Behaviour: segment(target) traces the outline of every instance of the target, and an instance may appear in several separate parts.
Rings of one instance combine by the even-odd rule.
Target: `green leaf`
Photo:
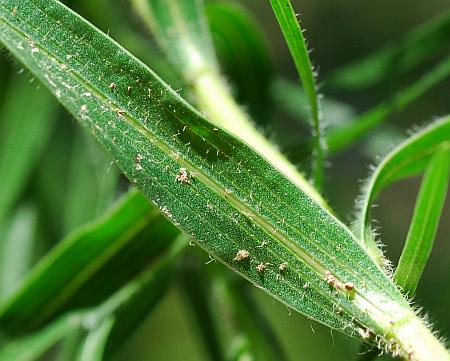
[[[35,207],[30,204],[26,204],[19,207],[11,218],[8,228],[2,236],[0,240],[0,300],[3,300],[15,290],[31,266],[37,222],[37,211]]]
[[[91,309],[85,309],[64,315],[37,331],[28,335],[10,340],[8,344],[0,352],[0,361],[12,360],[29,361],[35,360],[62,340],[78,341],[85,335],[78,352],[61,354],[66,356],[70,355],[79,361],[87,361],[108,359],[132,335],[134,331],[154,306],[164,295],[169,283],[173,261],[185,247],[187,241],[181,236],[156,263],[151,269],[146,269],[116,292],[101,304]]]
[[[198,257],[188,254],[184,258],[182,263],[178,270],[176,279],[189,309],[192,319],[197,327],[201,341],[204,345],[210,360],[221,361],[225,360],[220,338],[220,330],[225,329],[220,324],[220,322],[216,316],[217,312],[221,307],[215,307],[216,301],[211,297],[210,278],[206,276],[202,270]]]
[[[355,142],[362,139],[368,133],[387,119],[392,113],[400,111],[424,94],[434,86],[446,79],[450,74],[450,57],[447,57],[419,79],[404,89],[400,91],[394,96],[357,117],[346,126],[329,133],[327,136],[327,142],[330,153],[336,153],[348,147]]]
[[[410,85],[397,93],[395,95],[356,117],[341,127],[331,130],[327,133],[326,140],[330,154],[336,154],[345,150],[355,143],[362,140],[368,134],[385,121],[394,113],[401,111],[425,93],[448,77],[450,74],[450,57],[447,57],[427,73]],[[300,156],[313,148],[313,140],[310,140],[307,144],[300,148],[296,147],[290,150],[293,158]]]
[[[450,11],[446,11],[422,25],[414,29],[403,37],[395,41],[365,57],[335,71],[327,80],[327,84],[331,87],[353,90],[358,90],[379,84],[397,77],[406,73],[417,67],[445,50],[449,49],[448,45],[450,26]]]
[[[326,203],[315,188],[311,186],[297,170],[254,126],[251,119],[242,110],[232,97],[225,81],[219,73],[212,47],[212,42],[203,13],[203,0],[133,0],[139,14],[154,33],[157,40],[165,51],[168,57],[178,69],[180,73],[191,87],[200,110],[202,110],[211,122],[238,137],[252,147],[319,203],[327,207]]]
[[[443,143],[447,143],[450,139],[450,117],[447,116],[425,128],[421,131],[415,134],[399,145],[385,157],[376,168],[364,188],[363,194],[360,201],[360,210],[356,224],[356,234],[369,252],[379,263],[383,263],[383,258],[374,240],[370,225],[371,221],[370,210],[376,198],[380,192],[390,184],[403,178],[418,174],[425,169],[433,154],[441,148]]]
[[[0,176],[2,188],[0,195],[0,221],[4,219],[15,204],[23,191],[36,163],[39,159],[43,149],[51,134],[56,116],[56,104],[47,90],[43,89],[36,90],[36,85],[27,81],[23,75],[14,75],[10,81],[5,102],[2,108],[0,124]],[[27,105],[22,104],[25,98],[27,101]]]
[[[272,115],[273,102],[268,101],[273,71],[269,50],[260,25],[250,12],[242,4],[221,1],[205,4],[205,11],[218,59],[222,70],[230,82],[237,99],[259,124],[268,124]]]
[[[115,197],[118,178],[118,174],[116,168],[110,164],[112,159],[90,138],[79,130],[76,134],[72,145],[71,156],[65,201],[64,223],[65,227],[65,234],[101,215],[111,204]]]
[[[310,116],[307,95],[302,88],[292,81],[278,76],[271,84],[271,96],[279,109],[295,118],[295,119],[306,123]],[[327,120],[327,129],[336,129],[349,123],[355,115],[356,109],[351,105],[327,96],[322,99],[321,104],[321,111],[323,118]]]
[[[299,22],[292,6],[290,0],[270,0],[271,4],[290,51],[301,80],[304,90],[308,97],[311,116],[313,139],[314,154],[315,158],[313,168],[314,185],[320,189],[324,180],[324,163],[326,143],[323,136],[319,105],[319,100],[316,88],[316,84],[314,72],[309,56],[305,40]]]
[[[115,206],[115,207],[99,220],[74,232],[56,246],[32,271],[16,292],[0,307],[0,327],[11,333],[22,333],[36,328],[65,311],[91,306],[100,302],[141,271],[156,256],[169,245],[170,241],[177,232],[139,192],[132,191]]]
[[[234,339],[229,343],[231,346],[229,351],[232,351],[235,346],[233,344],[241,344],[242,348],[237,349],[251,355],[256,360],[262,359],[267,361],[272,360],[282,361],[287,360],[285,353],[270,325],[267,319],[253,298],[251,292],[252,290],[247,288],[244,283],[240,280],[229,277],[224,273],[218,273],[214,279],[214,289],[217,299],[222,300],[224,317],[230,323],[229,327],[232,331],[231,337]]]
[[[82,320],[82,314],[69,314],[61,317],[57,320],[49,325],[43,328],[38,332],[19,338],[13,340],[0,349],[0,361],[31,361],[35,360],[45,353],[54,345],[75,330],[80,327]]]
[[[104,349],[110,333],[115,321],[113,316],[109,316],[102,321],[100,325],[90,332],[89,333],[83,343],[78,357],[77,357],[76,361],[100,361],[104,360]]]
[[[177,264],[175,261],[179,258],[180,254],[185,251],[188,244],[187,239],[185,235],[179,235],[166,250],[162,256],[148,269],[144,269],[142,273],[119,291],[106,303],[96,310],[96,317],[103,313],[106,315],[113,311],[115,318],[115,322],[105,348],[106,359],[121,347],[141,324],[166,293],[172,281],[174,274],[174,268]]]
[[[95,353],[100,356],[104,355],[104,358],[109,359],[132,335],[145,318],[166,293],[173,274],[174,261],[187,246],[186,236],[182,235],[175,239],[172,244],[150,269],[145,269],[136,277],[120,289],[105,302],[87,313],[84,320],[97,335],[89,335],[85,344],[89,351],[88,355]],[[88,356],[84,360],[91,360]]]
[[[50,0],[7,0],[0,3],[0,39],[10,51],[35,73],[88,131],[110,152],[125,175],[151,199],[171,221],[182,229],[213,256],[273,296],[301,313],[354,337],[377,336],[380,345],[393,353],[405,356],[409,353],[423,361],[432,353],[436,359],[449,360],[448,354],[416,315],[390,280],[372,260],[345,226],[248,146],[209,122],[184,101],[149,69],[116,43],[58,2]],[[349,281],[355,285],[350,295],[342,286]],[[280,278],[278,266],[286,261],[287,268]],[[244,256],[239,250],[248,250],[248,256]],[[24,315],[24,319],[29,320],[31,315]]]
[[[397,283],[404,291],[410,295],[414,294],[418,283],[431,251],[446,197],[450,173],[450,135],[448,141],[441,146],[442,149],[437,150],[430,160],[425,172],[417,199],[413,217],[406,241],[394,277]]]
[[[175,0],[133,0],[133,3],[137,10],[137,12],[154,33],[159,43],[172,63],[183,77],[192,81],[199,76],[199,73],[209,71],[209,69],[217,69],[218,65],[211,38],[207,26],[206,20],[202,13],[203,8],[200,0],[177,1]],[[166,30],[169,25],[175,27],[170,32]]]

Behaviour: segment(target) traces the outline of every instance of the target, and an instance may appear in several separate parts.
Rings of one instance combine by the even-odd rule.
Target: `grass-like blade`
[[[4,106],[2,110],[0,124],[0,176],[2,189],[0,193],[0,221],[6,217],[23,190],[46,143],[50,136],[56,117],[57,104],[46,89],[36,89],[36,83],[29,83],[23,75],[14,75],[11,80]],[[22,104],[26,98],[27,105]]]
[[[402,38],[397,40],[367,56],[335,71],[327,80],[327,86],[351,90],[358,90],[370,87],[404,74],[415,68],[449,48],[450,20],[450,11],[446,11],[436,17],[412,30]]]
[[[273,103],[268,101],[271,81],[273,76],[273,68],[266,40],[260,25],[251,13],[241,4],[230,2],[205,3],[205,11],[220,66],[234,90],[238,102],[244,105],[254,119],[260,124],[267,124],[273,114]]]
[[[432,88],[450,76],[450,57],[447,57],[420,78],[390,98],[361,114],[356,117],[341,127],[332,129],[327,133],[326,138],[329,154],[335,154],[341,152],[347,149],[356,142],[360,141],[368,134],[381,124],[387,120],[389,116],[404,109],[413,102]],[[307,153],[313,151],[313,140],[311,140],[304,146],[299,148],[295,147],[289,151],[294,159]]]
[[[33,361],[38,359],[43,355],[57,343],[81,326],[82,322],[82,314],[76,313],[65,315],[56,320],[35,333],[18,338],[10,341],[0,349],[0,361]]]
[[[97,327],[90,331],[83,342],[76,361],[100,361],[104,360],[104,353],[105,347],[107,340],[115,321],[113,316],[109,316],[102,321]]]
[[[435,236],[439,223],[440,217],[445,200],[449,181],[450,169],[450,138],[442,147],[443,149],[437,150],[434,156],[430,160],[424,175],[416,203],[413,216],[407,238],[394,277],[397,283],[404,291],[410,295],[414,294],[422,273],[427,261],[433,245]]]
[[[12,333],[20,333],[36,328],[65,311],[91,306],[100,302],[137,274],[164,249],[169,245],[170,241],[177,232],[139,192],[133,190],[128,194],[110,211],[97,221],[73,232],[62,241],[36,266],[14,294],[0,306],[0,328]]]
[[[309,107],[311,114],[311,118],[314,148],[313,155],[314,153],[313,176],[315,186],[320,189],[324,180],[324,162],[326,146],[325,139],[323,136],[323,129],[319,106],[319,100],[314,73],[301,27],[290,1],[291,0],[270,0],[272,7],[292,56],[304,90],[308,97],[309,103]]]
[[[305,124],[307,123],[310,116],[307,95],[303,89],[295,82],[285,78],[279,77],[274,79],[271,85],[271,96],[279,109]],[[327,132],[345,125],[351,121],[355,116],[356,109],[351,104],[326,96],[321,101],[321,111],[323,118],[327,120]]]
[[[433,354],[437,360],[449,360],[448,353],[418,318],[398,290],[364,250],[346,227],[257,153],[236,138],[209,122],[149,69],[116,43],[56,0],[7,0],[0,3],[0,41],[52,91],[59,100],[114,158],[125,175],[145,193],[173,223],[182,229],[213,256],[290,307],[320,322],[354,337],[377,337],[378,344],[392,353],[404,356],[411,353],[421,361]],[[286,267],[280,278],[279,264]]]
[[[188,253],[183,259],[178,271],[176,279],[186,304],[189,309],[191,317],[197,327],[201,341],[210,360],[225,361],[224,353],[219,330],[224,330],[214,312],[222,308],[211,298],[210,280],[206,273],[202,271],[203,264],[201,264],[198,258]]]
[[[175,260],[186,247],[187,243],[186,237],[182,235],[177,237],[174,241],[150,268],[143,270],[140,274],[125,285],[113,295],[105,302],[88,313],[86,316],[92,326],[100,332],[100,337],[94,338],[89,348],[98,355],[102,355],[106,359],[110,359],[115,352],[130,338],[145,318],[166,293],[172,277]]]
[[[370,210],[376,198],[381,191],[389,185],[398,180],[406,177],[419,174],[425,169],[433,154],[440,150],[443,144],[449,142],[450,138],[450,117],[447,116],[425,128],[421,131],[412,136],[398,146],[383,159],[375,169],[364,188],[359,204],[360,210],[355,230],[358,237],[360,238],[370,254],[382,264],[382,257],[375,243],[370,224],[371,223]]]
[[[301,173],[257,130],[248,116],[235,101],[230,92],[225,80],[218,71],[218,66],[216,62],[210,33],[206,25],[202,0],[133,0],[139,14],[153,32],[167,55],[190,86],[194,95],[199,109],[203,111],[211,122],[240,138],[258,152],[319,203],[326,206],[326,203],[317,190],[309,184]]]
[[[30,204],[23,204],[12,215],[5,230],[0,239],[0,300],[3,300],[16,289],[31,266],[32,262],[32,257],[34,249],[35,233],[37,229],[37,208]]]
[[[36,360],[47,351],[58,343],[75,335],[75,341],[81,341],[77,350],[76,344],[69,347],[76,350],[70,354],[72,359],[79,361],[89,361],[109,359],[133,333],[133,332],[158,301],[163,297],[169,283],[173,260],[186,245],[185,239],[179,238],[172,245],[150,269],[146,269],[99,305],[91,309],[84,309],[66,314],[37,331],[19,338],[13,338],[0,352],[0,361],[12,360],[29,361]]]
[[[64,225],[65,234],[90,221],[97,218],[106,211],[113,201],[116,195],[118,176],[117,169],[111,165],[111,158],[96,144],[94,140],[82,131],[82,129],[78,129],[75,135],[72,146],[68,173],[67,188],[65,199]]]

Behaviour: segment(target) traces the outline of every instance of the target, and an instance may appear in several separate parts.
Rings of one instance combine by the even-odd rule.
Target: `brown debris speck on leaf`
[[[267,264],[262,262],[256,266],[256,270],[260,273],[264,272],[267,268]]]
[[[186,169],[187,168],[180,168],[178,173],[176,177],[176,181],[177,181],[181,183],[190,183],[190,178],[188,173]]]
[[[234,259],[234,261],[242,261],[248,259],[250,255],[248,251],[246,250],[239,250],[236,255]]]
[[[338,281],[336,279],[332,273],[328,270],[325,273],[325,280],[330,287],[336,288],[340,288]]]
[[[280,273],[284,273],[286,271],[287,267],[288,266],[286,262],[282,263],[281,263],[278,268]]]
[[[354,284],[351,282],[347,282],[344,284],[344,288],[348,291],[353,291],[354,289]]]

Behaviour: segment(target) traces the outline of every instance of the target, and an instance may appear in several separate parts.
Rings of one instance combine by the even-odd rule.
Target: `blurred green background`
[[[363,111],[378,103],[418,77],[449,52],[439,54],[417,69],[398,79],[361,91],[340,91],[327,86],[326,79],[334,70],[375,50],[450,8],[449,0],[369,1],[302,0],[292,2],[300,16],[312,53],[313,62],[317,65],[324,95],[348,103],[355,112]],[[96,205],[88,202],[84,203],[83,217],[74,220],[73,214],[61,212],[68,203],[75,201],[67,198],[65,189],[81,184],[89,184],[89,180],[77,179],[76,167],[90,167],[88,163],[98,161],[86,155],[87,161],[75,166],[71,158],[75,150],[94,146],[80,132],[76,123],[62,109],[58,109],[59,116],[51,135],[39,155],[38,165],[31,170],[25,193],[14,209],[32,209],[37,219],[35,223],[35,251],[31,256],[33,264],[71,229],[92,219],[98,212]],[[360,191],[361,181],[369,175],[369,166],[374,163],[374,156],[385,152],[389,144],[415,125],[423,125],[435,117],[450,113],[450,79],[446,79],[404,110],[390,117],[388,122],[371,133],[371,137],[329,160],[325,195],[342,219],[351,223],[356,199]],[[164,360],[207,360],[207,354],[185,300],[180,293],[180,287],[174,284],[169,293],[115,358],[116,361]],[[292,312],[255,288],[253,292],[285,348],[290,360],[354,360],[359,347],[359,343]],[[154,42],[126,0],[107,1],[73,0],[66,3],[159,72],[168,71],[162,77],[175,87],[182,86],[166,66]],[[450,300],[450,201],[447,200],[434,249],[419,286],[414,300],[428,312],[435,327],[444,336],[450,335],[450,316],[448,311]],[[398,259],[408,230],[420,179],[410,179],[395,184],[383,193],[374,212],[387,256],[395,264]],[[282,75],[295,81],[297,77],[290,55],[282,37],[268,1],[241,0],[241,4],[251,11],[266,39],[265,43],[271,56],[268,73],[259,76]],[[307,136],[307,128],[301,125],[286,112],[274,106],[269,117],[259,119],[263,130],[283,149],[300,144]],[[5,56],[0,58],[0,99],[3,104],[7,90],[21,68]],[[108,158],[99,159],[101,172],[112,172]],[[94,183],[84,191],[87,199],[99,189]],[[199,253],[204,263],[209,260],[206,254],[193,246],[188,252]],[[123,191],[129,186],[122,178],[118,188]],[[211,263],[204,267],[223,268],[220,264]],[[307,165],[299,162],[300,168],[307,169]],[[31,82],[29,87],[36,88],[36,83]],[[261,79],[255,78],[255,83],[260,84]],[[21,75],[31,80],[30,75]],[[36,103],[36,112],[41,111]],[[325,118],[329,123],[335,120]]]

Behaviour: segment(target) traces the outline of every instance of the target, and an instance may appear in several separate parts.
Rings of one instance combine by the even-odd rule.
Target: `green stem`
[[[324,207],[329,208],[326,202],[313,186],[309,183],[293,164],[288,161],[264,136],[255,129],[247,115],[237,104],[231,95],[224,80],[220,76],[214,72],[204,71],[194,78],[192,86],[200,109],[204,110],[206,114],[214,123],[232,133],[240,138],[264,157],[293,182],[310,195],[313,199]]]

